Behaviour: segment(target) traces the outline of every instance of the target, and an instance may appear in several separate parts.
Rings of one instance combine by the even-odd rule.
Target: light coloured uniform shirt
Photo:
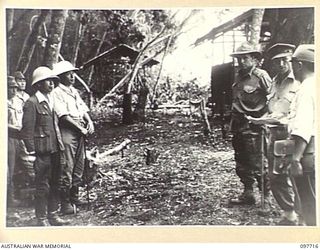
[[[90,110],[89,109],[82,99],[80,95],[76,89],[72,86],[68,87],[62,84],[59,84],[52,92],[51,94],[54,102],[54,108],[59,118],[66,115],[69,115],[73,120],[78,121],[83,121],[84,114],[88,112]]]
[[[268,101],[268,110],[272,117],[277,118],[281,118],[287,116],[289,113],[291,104],[293,101],[299,88],[300,82],[294,79],[293,73],[291,71],[288,76],[280,82],[279,81],[277,76],[273,78],[270,93],[267,97]]]
[[[291,111],[289,115],[289,130],[291,135],[295,135],[300,137],[304,139],[308,143],[311,137],[315,135],[316,130],[315,129],[315,119],[316,101],[315,97],[316,93],[316,89],[315,85],[316,81],[314,76],[313,76],[306,79],[302,82],[298,91],[296,97],[291,106]]]
[[[9,100],[7,100],[8,110],[8,124],[13,126],[19,129],[23,128],[22,127],[23,108],[23,106],[21,100],[16,96],[15,96]]]
[[[23,104],[28,100],[30,96],[29,97],[29,93],[28,95],[27,93],[23,91],[18,91],[20,92],[17,92],[16,96],[22,100]]]

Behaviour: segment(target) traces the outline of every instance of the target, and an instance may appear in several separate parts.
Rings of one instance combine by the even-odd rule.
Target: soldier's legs
[[[18,150],[17,152],[18,146],[18,140],[13,138],[8,138],[8,164],[7,183],[7,206],[14,206],[19,205],[19,203],[15,198],[15,187],[13,177],[15,172],[15,168],[17,160],[17,156]]]
[[[45,221],[47,217],[48,198],[49,194],[49,181],[51,173],[51,164],[50,155],[38,155],[36,158],[34,165],[35,171],[35,183],[36,187],[35,194],[35,211],[36,217],[38,220],[38,225],[41,226],[46,226],[47,223]]]
[[[72,186],[70,192],[70,199],[71,203],[78,205],[82,205],[86,203],[79,200],[79,186],[82,185],[83,181],[83,176],[85,164],[85,152],[84,137],[80,137],[78,141],[78,147],[76,153],[74,171],[73,169],[72,182]]]
[[[244,137],[242,133],[237,133],[233,135],[232,142],[235,154],[236,169],[236,173],[242,183],[243,183],[244,187],[243,193],[237,198],[239,199],[232,199],[230,202],[233,204],[253,204],[255,203],[255,199],[253,193],[253,185],[255,181],[255,178],[250,168],[250,166],[248,162],[248,155],[246,150],[245,149],[245,144],[246,142]]]
[[[294,192],[292,186],[292,184],[288,176],[283,174],[270,174],[270,180],[272,193],[277,202],[282,210],[287,211],[293,211],[295,206]]]
[[[72,177],[76,158],[75,158],[77,150],[78,144],[77,137],[77,133],[72,130],[63,128],[61,130],[62,138],[65,148],[64,153],[63,151],[64,157],[64,163],[62,166],[61,184],[61,212],[64,214],[74,214],[74,209],[70,201],[70,191],[72,184]]]
[[[303,218],[305,222],[308,226],[315,226],[316,224],[316,202],[315,197],[316,193],[315,188],[315,174],[313,173],[303,173],[305,174],[301,177],[296,177],[295,180],[298,190],[299,195],[301,202],[301,211]]]
[[[51,161],[52,169],[49,181],[49,186],[50,186],[48,198],[48,220],[51,226],[61,226],[69,223],[68,221],[62,220],[58,215],[58,213],[60,198],[61,174],[61,167],[60,154],[58,153],[53,153],[55,154],[51,154]]]

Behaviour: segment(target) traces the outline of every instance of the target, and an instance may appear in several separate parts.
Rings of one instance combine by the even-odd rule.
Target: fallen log
[[[88,150],[86,152],[86,156],[89,161],[91,161],[96,164],[102,163],[105,159],[106,156],[113,155],[125,149],[131,142],[131,140],[129,139],[125,139],[122,143],[113,148],[106,151],[100,154],[97,147],[92,148],[94,149]]]

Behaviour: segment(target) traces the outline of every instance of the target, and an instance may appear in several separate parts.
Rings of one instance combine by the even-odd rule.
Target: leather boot
[[[57,214],[57,212],[51,212],[51,214],[50,212],[48,216],[48,220],[50,224],[50,225],[55,226],[59,226],[68,225],[70,222],[66,220],[61,219]]]
[[[80,200],[79,199],[79,187],[77,187],[73,186],[70,190],[70,202],[75,205],[78,206],[84,205],[88,203]]]
[[[253,189],[245,189],[243,193],[237,198],[236,199],[232,199],[230,200],[230,204],[235,205],[254,205],[256,201],[253,193]]]
[[[60,194],[61,202],[61,213],[65,215],[70,214],[75,214],[75,210],[74,206],[71,205],[69,195],[69,191],[67,190],[62,190]]]

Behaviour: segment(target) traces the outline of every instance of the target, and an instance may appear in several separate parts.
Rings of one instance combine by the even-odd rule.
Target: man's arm
[[[73,128],[77,130],[84,135],[85,135],[89,132],[88,131],[87,129],[83,127],[72,119],[69,115],[65,115],[61,117],[60,118],[60,119],[62,122],[72,126]]]
[[[92,134],[94,131],[94,125],[88,113],[85,113],[83,117],[84,119],[87,123],[87,129],[89,134]]]
[[[20,135],[21,135],[21,138],[24,142],[27,150],[29,154],[34,154],[35,152],[34,137],[36,121],[36,110],[35,105],[31,101],[27,101],[24,106],[23,111],[22,127]]]

